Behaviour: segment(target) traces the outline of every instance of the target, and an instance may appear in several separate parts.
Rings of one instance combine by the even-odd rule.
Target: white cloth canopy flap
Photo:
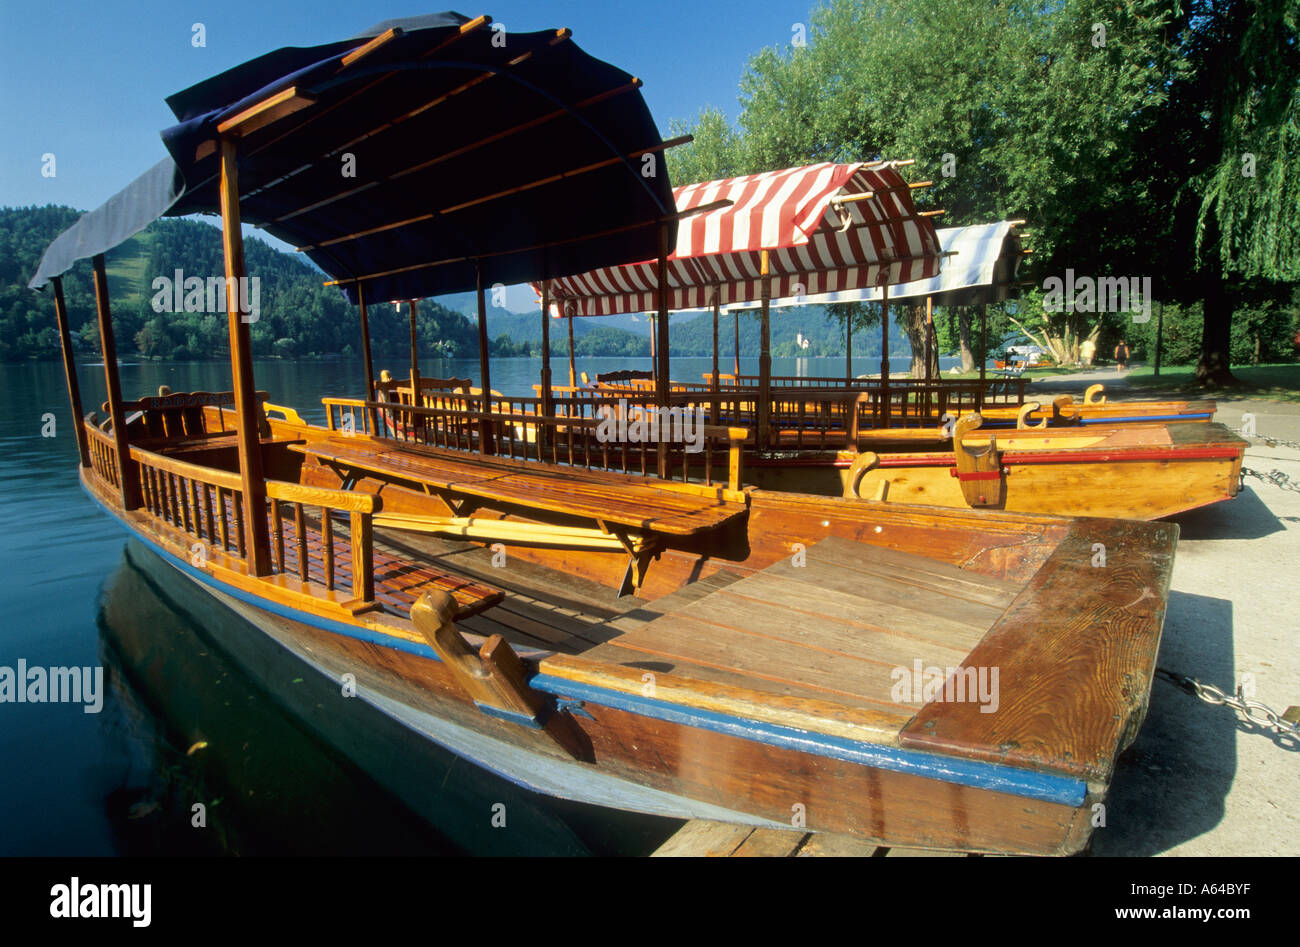
[[[888,287],[891,301],[959,293],[964,290],[984,290],[981,301],[994,302],[1006,297],[1008,286],[1016,280],[1020,257],[1020,242],[1013,223],[1005,221],[999,223],[939,229],[937,233],[944,255],[942,270],[937,275]],[[882,293],[878,286],[837,292],[773,298],[773,306],[816,305],[864,301],[881,301]],[[753,307],[734,304],[723,308],[730,309]],[[948,299],[936,299],[936,303],[947,304]]]

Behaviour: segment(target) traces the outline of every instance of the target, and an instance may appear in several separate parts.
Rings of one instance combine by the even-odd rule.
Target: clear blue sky
[[[158,131],[174,122],[163,97],[225,69],[280,46],[307,46],[346,38],[381,20],[443,10],[405,2],[380,4],[314,0],[138,0],[2,0],[0,16],[0,206],[58,203],[82,209],[94,208],[165,155]],[[738,81],[749,56],[763,47],[790,43],[792,23],[807,21],[814,0],[657,0],[634,3],[606,0],[495,0],[483,7],[452,7],[465,16],[489,15],[513,32],[569,26],[582,49],[644,79],[643,93],[663,134],[673,118],[693,118],[701,107],[713,104],[735,119]],[[206,48],[193,48],[190,28],[198,21],[206,25]],[[55,154],[57,177],[41,176],[43,154]]]

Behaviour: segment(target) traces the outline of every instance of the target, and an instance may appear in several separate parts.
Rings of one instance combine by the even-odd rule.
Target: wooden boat
[[[1108,405],[1095,385],[1079,406],[1067,395],[1049,407],[1027,400],[1025,378],[994,383],[891,378],[886,357],[878,379],[853,379],[837,379],[773,378],[769,367],[770,307],[773,299],[819,302],[878,299],[884,309],[882,351],[888,351],[888,303],[894,291],[906,296],[984,303],[1009,293],[1021,252],[1014,222],[949,231],[948,248],[968,239],[991,248],[973,274],[947,283],[925,254],[941,243],[928,237],[929,220],[911,204],[910,185],[891,179],[866,183],[859,165],[838,169],[842,189],[826,199],[830,209],[821,219],[780,195],[805,192],[806,180],[827,174],[824,165],[775,173],[780,185],[756,189],[751,178],[729,179],[676,189],[679,210],[691,210],[708,196],[736,193],[743,204],[709,212],[710,223],[681,229],[674,254],[661,256],[657,272],[644,262],[605,267],[537,284],[538,292],[568,318],[659,308],[654,391],[640,378],[611,376],[592,391],[571,390],[563,412],[572,416],[671,410],[703,413],[711,422],[749,429],[746,464],[755,483],[768,488],[846,497],[1062,514],[1160,518],[1231,498],[1238,492],[1245,441],[1210,421],[1214,405],[1201,402],[1157,402]],[[714,311],[713,368],[703,383],[670,383],[667,310],[711,305]],[[740,306],[760,303],[760,371],[757,377],[733,373],[725,387],[718,363],[718,319],[723,305]],[[876,261],[871,253],[889,241],[877,233],[852,243],[826,234],[842,216],[844,229],[878,220],[908,220],[922,236],[904,260],[924,260],[922,272],[895,270],[883,264],[899,255],[897,248]],[[747,221],[761,215],[766,227],[801,220],[792,250],[771,251],[746,244],[754,235]],[[954,424],[966,434],[965,445],[951,443]],[[815,242],[840,240],[832,254]],[[970,434],[978,426],[997,437]],[[651,294],[655,272],[663,285]],[[883,194],[891,204],[876,206]]]
[[[1035,398],[1029,389],[1030,379],[998,379],[981,382],[973,380],[933,380],[894,378],[889,383],[896,396],[888,420],[889,427],[911,427],[940,424],[944,414],[980,413],[986,427],[1073,426],[1087,424],[1116,425],[1159,422],[1188,423],[1212,421],[1217,407],[1212,399],[1182,400],[1110,400],[1102,384],[1089,385],[1079,402],[1071,394]],[[823,399],[833,405],[855,392],[880,392],[880,380],[820,377],[772,376],[772,389],[779,395],[803,388],[810,406],[805,413],[812,414],[812,404]],[[757,395],[758,376],[721,373],[718,390],[729,392],[745,389]],[[713,391],[711,375],[705,372],[702,385],[673,382],[674,391]],[[619,388],[617,381],[599,381],[596,387]],[[868,421],[873,426],[884,421],[874,411]]]
[[[1246,442],[1221,425],[1195,418],[1179,424],[1156,412],[1178,409],[1177,403],[1140,404],[1131,415],[1080,417],[1090,405],[1077,406],[1063,396],[1051,406],[1060,421],[1053,425],[1035,401],[1012,409],[986,408],[980,412],[948,404],[941,424],[932,416],[897,414],[885,425],[878,391],[777,387],[770,401],[769,447],[764,451],[748,436],[744,462],[751,482],[766,489],[951,507],[986,507],[1016,511],[1158,519],[1229,499],[1238,493]],[[671,406],[754,431],[760,396],[754,388],[711,393],[685,387],[670,394]],[[635,379],[600,383],[592,390],[566,393],[565,413],[593,417],[605,412],[654,411],[654,398]]]
[[[478,237],[474,260],[428,258],[456,235],[442,219],[418,222],[407,243],[376,236],[376,217],[410,208],[416,183],[382,183],[340,196],[336,173],[281,175],[330,145],[453,96],[465,116],[493,114],[490,136],[469,120],[448,125],[447,154],[470,149],[484,176],[454,181],[463,198],[481,188],[517,195],[537,170],[513,159],[521,140],[502,141],[493,82],[509,74],[552,93],[514,119],[531,129],[615,87],[636,98],[578,124],[597,134],[558,136],[579,168],[610,142],[627,154],[663,145],[625,74],[581,54],[564,33],[512,35],[504,50],[478,21],[447,15],[378,27],[341,44],[276,52],[172,99],[182,126],[163,135],[173,159],[79,222],[47,251],[32,286],[52,283],[86,494],[157,555],[321,675],[354,686],[356,697],[472,762],[543,793],[641,812],[856,835],[902,846],[1065,855],[1085,846],[1120,752],[1135,738],[1149,699],[1178,531],[1176,525],[946,510],[767,491],[745,484],[744,429],[706,426],[699,455],[668,438],[612,444],[589,436],[598,421],[536,410],[509,416],[494,405],[485,361],[477,410],[366,399],[325,399],[326,426],[308,424],[294,408],[270,404],[254,386],[246,315],[233,295],[228,306],[234,387],[228,392],[167,392],[124,401],[118,379],[103,253],[148,215],[211,206],[221,209],[228,278],[243,276],[240,215],[316,244],[356,213],[365,230],[312,254],[359,302],[369,391],[374,391],[364,302],[476,284],[483,330],[484,286],[503,271],[549,278],[559,266],[638,258],[647,241],[665,248],[676,221],[633,162],[614,162],[596,190],[571,190],[562,175],[529,190],[565,231],[558,263],[502,229],[494,212],[461,224]],[[109,415],[82,414],[61,281],[73,260],[92,253]],[[405,161],[404,140],[355,144],[363,168],[381,155]],[[428,142],[431,105],[408,134]],[[304,207],[288,228],[275,222],[285,207]],[[334,195],[325,218],[306,206]],[[345,700],[321,713],[348,715]]]

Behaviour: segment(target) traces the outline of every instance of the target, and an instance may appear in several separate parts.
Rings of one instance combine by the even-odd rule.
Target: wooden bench
[[[338,437],[290,448],[334,469],[345,489],[368,474],[382,480],[411,482],[442,497],[455,516],[392,514],[376,520],[378,526],[454,535],[471,540],[626,551],[629,559],[618,594],[628,594],[639,588],[651,558],[662,548],[665,537],[689,537],[717,529],[747,513],[747,504],[732,491],[690,483],[654,481],[632,475],[499,458],[470,457],[455,451]],[[491,518],[470,518],[471,513],[486,502],[594,522],[594,527],[529,523]]]
[[[745,503],[724,499],[722,489],[682,483],[652,483],[632,475],[569,468],[498,458],[475,458],[435,448],[369,446],[341,437],[304,445],[290,445],[290,449],[314,457],[341,471],[363,472],[415,481],[440,493],[473,498],[465,507],[479,506],[478,501],[492,501],[552,512],[658,533],[687,537],[715,529],[746,512]]]

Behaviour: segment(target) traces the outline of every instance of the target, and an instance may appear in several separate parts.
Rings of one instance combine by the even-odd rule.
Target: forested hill
[[[116,344],[121,356],[192,360],[228,357],[228,328],[224,308],[182,295],[154,287],[155,278],[221,277],[224,272],[220,234],[214,226],[199,220],[162,219],[106,255]],[[303,357],[360,354],[359,314],[336,288],[322,286],[324,277],[309,261],[250,238],[244,242],[248,273],[258,278],[257,320],[250,325],[254,354],[259,357]],[[78,218],[79,212],[64,206],[0,208],[0,362],[59,357],[51,290],[36,294],[26,287],[47,245]],[[773,313],[772,343],[773,355],[833,355],[843,352],[843,325],[819,306]],[[419,304],[418,345],[423,356],[471,357],[478,354],[477,329],[461,296],[445,300],[461,312],[427,299]],[[643,316],[575,320],[575,350],[582,356],[648,356],[650,349],[648,320]],[[63,280],[75,346],[88,354],[99,351],[90,263],[82,260]],[[540,355],[540,315],[488,310],[493,355]],[[371,342],[376,356],[405,356],[409,349],[408,314],[384,303],[370,307]],[[712,350],[712,315],[681,313],[672,318],[672,353],[686,356],[707,356]],[[756,355],[760,339],[756,315],[746,312],[741,317],[741,354]],[[855,334],[854,353],[867,356],[878,352],[878,330]],[[720,326],[720,349],[725,357],[733,353],[733,316],[724,313]],[[567,326],[552,327],[552,352],[567,354]],[[906,354],[906,342],[896,333],[891,341],[896,354]],[[800,350],[798,338],[809,342]]]
[[[220,277],[224,273],[220,232],[202,221],[162,219],[106,255],[114,326],[119,353],[178,359],[224,358],[229,349],[225,310],[207,311],[173,311],[175,298],[154,288],[156,277],[174,278],[178,268],[187,277]],[[305,356],[335,353],[347,355],[359,350],[358,314],[337,289],[324,287],[322,274],[306,261],[254,239],[244,241],[248,273],[258,277],[258,319],[250,327],[255,356]],[[26,288],[49,241],[78,218],[79,212],[65,207],[0,208],[0,361],[57,357],[58,345],[50,290],[36,294]],[[477,332],[463,316],[426,301],[420,307],[419,331],[421,348],[427,354],[469,355],[477,352]],[[82,260],[63,280],[75,345],[92,351],[98,348],[90,263]],[[372,342],[377,353],[404,353],[410,343],[407,316],[386,305],[371,307]]]

